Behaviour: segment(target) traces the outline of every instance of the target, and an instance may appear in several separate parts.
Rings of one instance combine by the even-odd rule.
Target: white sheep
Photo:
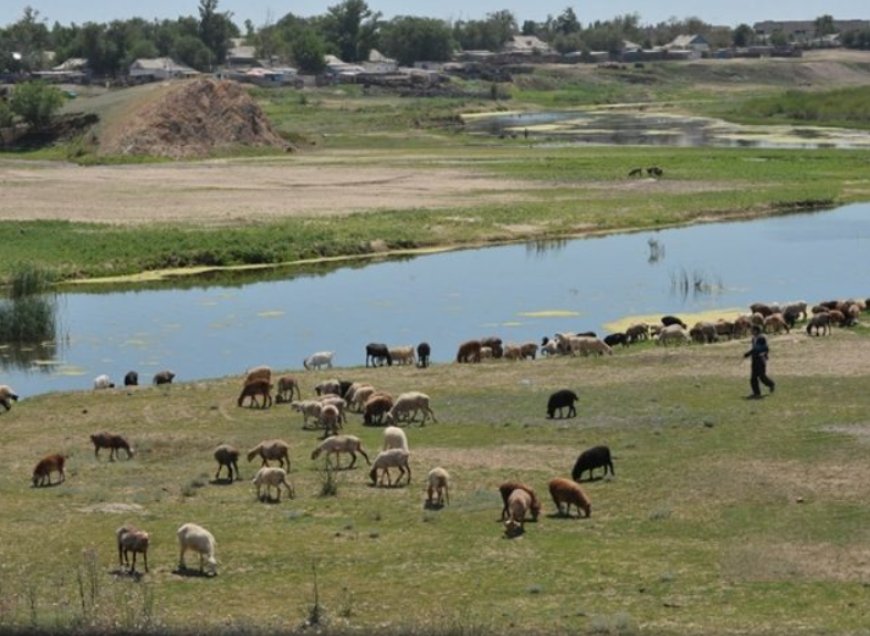
[[[404,430],[395,426],[387,426],[384,430],[383,435],[384,441],[382,450],[387,450],[395,448],[401,449],[407,452],[409,451],[408,441]]]
[[[429,471],[427,478],[428,485],[426,507],[442,507],[445,503],[449,504],[449,474],[443,467],[436,467]]]
[[[373,485],[382,484],[384,476],[386,476],[388,486],[394,485],[390,476],[389,468],[398,468],[401,473],[394,484],[398,485],[403,475],[407,474],[407,483],[410,484],[411,478],[411,470],[409,464],[409,452],[400,448],[394,448],[387,450],[381,451],[376,457],[372,464],[372,468],[369,475]],[[381,471],[380,480],[378,478],[378,471]]]
[[[366,383],[354,383],[349,389],[345,397],[349,408],[357,412],[361,412],[367,399],[374,393],[376,389],[373,385]]]
[[[6,411],[11,410],[11,401],[18,401],[19,397],[13,390],[10,386],[6,385],[0,385],[0,402],[4,407]]]
[[[608,355],[613,355],[613,351],[611,347],[601,340],[597,338],[581,338],[579,346],[579,352],[584,356],[588,356],[589,354]]]
[[[352,458],[350,463],[347,468],[351,468],[355,465],[357,452],[361,453],[368,464],[371,464],[368,456],[362,447],[360,439],[353,435],[340,435],[325,439],[312,453],[311,459],[315,460],[319,457],[321,453],[327,453],[326,460],[328,464],[331,453],[336,455],[336,469],[340,468],[340,453],[346,453],[350,454]]]
[[[318,400],[312,400],[293,401],[290,405],[293,410],[302,413],[303,417],[303,427],[308,426],[308,417],[319,421],[321,411],[323,404]]]
[[[102,374],[94,378],[93,382],[93,386],[95,390],[114,388],[115,385],[107,374]]]
[[[247,452],[247,458],[250,463],[258,454],[261,458],[262,462],[261,466],[268,466],[268,460],[278,460],[281,467],[283,467],[286,460],[286,469],[290,471],[289,444],[281,439],[273,439],[263,441]]]
[[[261,501],[261,487],[266,486],[266,498],[271,501],[271,488],[275,486],[277,493],[277,501],[280,501],[282,484],[287,490],[289,498],[294,498],[295,493],[293,487],[287,480],[286,471],[279,467],[263,466],[258,471],[252,481],[257,488],[257,499]]]
[[[319,397],[318,400],[321,404],[322,408],[327,405],[331,405],[337,408],[339,412],[339,423],[342,423],[346,421],[344,414],[345,409],[347,408],[348,402],[343,398],[336,394],[326,394]]]
[[[392,347],[388,349],[393,362],[399,365],[415,365],[416,362],[414,346],[400,346],[398,347]]]
[[[524,523],[527,512],[532,509],[532,497],[528,491],[518,488],[510,493],[507,502],[507,506],[508,516],[504,523],[505,531],[509,536],[512,535],[522,533],[524,529]]]
[[[435,415],[429,405],[430,399],[428,395],[417,391],[404,393],[399,395],[395,403],[386,416],[386,423],[395,423],[399,422],[403,415],[407,417],[410,413],[409,421],[414,421],[418,412],[422,410],[423,416],[421,426],[425,425],[426,420],[428,416],[432,417],[433,422],[437,422]]]
[[[666,346],[670,343],[681,344],[689,344],[689,334],[678,324],[672,324],[662,328],[655,338],[657,344],[664,346]]]
[[[194,523],[186,523],[178,528],[177,534],[180,550],[179,570],[187,570],[184,557],[187,550],[192,550],[200,554],[200,572],[203,572],[204,561],[212,575],[216,574],[217,563],[215,557],[215,551],[216,543],[214,537],[208,530]]]
[[[303,365],[306,370],[316,369],[318,370],[322,367],[332,368],[334,352],[330,351],[322,351],[313,354],[303,361]]]

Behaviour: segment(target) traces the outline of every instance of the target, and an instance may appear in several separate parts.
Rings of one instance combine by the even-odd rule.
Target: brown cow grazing
[[[58,472],[60,476],[59,484],[65,480],[64,466],[65,462],[65,456],[61,454],[51,454],[46,456],[38,462],[33,471],[32,481],[34,487],[48,485],[52,485],[51,476],[51,472]],[[45,483],[46,478],[49,481]]]
[[[90,435],[91,440],[94,445],[95,458],[99,456],[99,450],[103,448],[110,449],[109,461],[113,461],[122,448],[126,452],[128,460],[135,454],[126,439],[120,435],[106,432],[101,432]]]
[[[265,380],[255,380],[245,385],[242,390],[237,401],[237,405],[241,407],[245,398],[249,396],[250,400],[249,407],[260,406],[260,408],[267,408],[271,406],[273,401],[271,394],[272,384]],[[263,402],[261,406],[257,399],[258,395],[263,397]]]

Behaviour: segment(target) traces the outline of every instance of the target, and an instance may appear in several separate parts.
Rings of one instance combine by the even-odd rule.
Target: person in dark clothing
[[[744,354],[744,358],[751,357],[751,372],[750,385],[753,393],[747,398],[754,399],[762,398],[759,381],[770,389],[770,393],[774,393],[775,385],[774,381],[769,378],[766,371],[767,362],[769,351],[768,345],[760,327],[756,325],[752,327],[752,348]]]

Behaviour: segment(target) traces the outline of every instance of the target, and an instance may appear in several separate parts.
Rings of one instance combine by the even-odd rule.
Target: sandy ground
[[[282,217],[343,215],[354,212],[391,209],[452,208],[466,204],[478,205],[513,200],[522,192],[543,188],[546,184],[524,183],[453,169],[428,170],[390,167],[355,167],[303,160],[283,163],[201,162],[144,165],[82,167],[70,164],[0,161],[0,219],[19,220],[60,219],[106,223],[140,223],[152,221],[183,221],[215,224],[244,222]]]

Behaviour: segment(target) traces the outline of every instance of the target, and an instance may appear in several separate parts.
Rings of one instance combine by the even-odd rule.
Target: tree
[[[3,57],[12,62],[10,70],[37,70],[42,68],[44,59],[43,53],[48,47],[50,39],[48,28],[39,18],[39,11],[27,6],[24,10],[22,18],[5,29],[2,39]]]
[[[739,25],[734,31],[732,39],[734,46],[739,47],[746,47],[753,43],[754,37],[754,30],[747,24],[743,23]]]
[[[293,58],[300,71],[307,73],[320,73],[325,67],[324,57],[326,52],[326,44],[317,32],[309,28],[305,28],[294,41],[292,47],[292,52]]]
[[[537,35],[538,31],[538,25],[535,21],[531,20],[525,20],[522,25],[521,32],[522,36],[532,36]]]
[[[344,0],[341,4],[329,7],[326,14],[321,21],[322,33],[328,44],[332,46],[341,59],[348,62],[357,62],[367,59],[370,51],[375,45],[381,14],[373,12],[368,6],[364,0]]]
[[[17,84],[10,100],[10,109],[32,128],[38,129],[50,122],[51,118],[64,102],[64,97],[60,90],[41,81],[33,81]]]
[[[239,36],[239,29],[231,22],[232,12],[217,13],[218,0],[200,0],[199,11],[200,16],[198,34],[201,41],[212,53],[214,62],[219,64],[224,62],[230,45],[230,38]]]
[[[449,25],[439,19],[407,16],[400,16],[383,25],[380,38],[383,51],[388,55],[397,59],[400,64],[408,66],[417,61],[425,60],[432,61],[449,61],[453,48],[453,42]]]
[[[770,37],[770,43],[775,46],[779,47],[786,46],[789,40],[787,34],[783,30],[779,29],[773,32]]]
[[[822,37],[838,32],[835,26],[833,17],[829,14],[825,14],[816,18],[814,23],[815,29],[815,37]]]
[[[580,23],[575,13],[571,7],[567,7],[555,20],[554,29],[556,32],[565,35],[579,32],[582,29]]]
[[[493,51],[500,50],[503,46],[517,31],[516,20],[510,11],[504,10],[488,14],[485,20],[476,20],[465,22],[458,22],[454,24],[453,34],[455,39],[464,50],[489,50]]]

